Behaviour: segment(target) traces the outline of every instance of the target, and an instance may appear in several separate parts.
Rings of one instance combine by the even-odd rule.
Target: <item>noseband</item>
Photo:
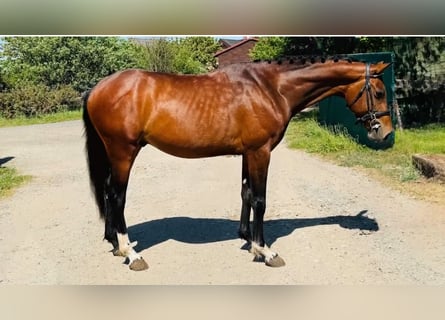
[[[361,89],[351,104],[347,105],[350,109],[359,99],[366,90],[367,113],[361,117],[357,117],[356,123],[364,123],[369,120],[371,121],[375,120],[380,117],[390,115],[390,110],[384,111],[376,111],[374,108],[374,100],[372,95],[371,88],[370,78],[376,78],[380,75],[370,75],[370,63],[366,63],[365,84]]]

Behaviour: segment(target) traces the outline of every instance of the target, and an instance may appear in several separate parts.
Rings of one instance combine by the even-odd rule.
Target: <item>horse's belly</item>
[[[199,134],[192,136],[186,133],[180,134],[168,134],[164,132],[161,134],[156,134],[156,132],[151,132],[146,137],[146,141],[151,145],[166,153],[176,156],[186,158],[196,158],[209,157],[223,155],[234,155],[242,153],[243,149],[239,139],[222,136],[208,134]]]
[[[241,154],[243,150],[230,146],[195,146],[191,147],[186,145],[180,145],[164,143],[151,139],[150,138],[149,144],[164,152],[174,156],[185,158],[196,158],[211,157],[223,155],[234,155]]]

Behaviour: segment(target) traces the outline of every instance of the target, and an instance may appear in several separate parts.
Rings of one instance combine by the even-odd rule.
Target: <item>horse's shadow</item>
[[[1,166],[6,163],[14,159],[15,158],[10,156],[8,157],[0,158],[0,166]]]
[[[237,229],[238,231],[239,221],[224,219],[202,218],[176,217],[170,217],[146,222],[131,226],[127,229],[131,240],[137,240],[138,244],[135,249],[139,252],[170,239],[188,243],[207,243],[230,240],[238,238]],[[268,245],[272,245],[278,238],[288,235],[296,229],[322,225],[332,225],[336,224],[347,229],[357,229],[367,231],[379,231],[378,223],[373,219],[366,216],[367,210],[364,210],[353,216],[338,215],[320,218],[306,218],[284,219],[270,220],[264,222],[265,236],[265,240]]]

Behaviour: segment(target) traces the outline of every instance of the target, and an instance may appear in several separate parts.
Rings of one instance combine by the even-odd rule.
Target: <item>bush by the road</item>
[[[79,109],[80,107],[81,100],[78,92],[69,86],[61,86],[56,89],[51,89],[44,85],[40,84],[29,84],[31,85],[20,86],[9,91],[0,93],[0,116],[6,118],[12,118],[20,116],[28,117],[53,113],[61,111],[65,111]]]

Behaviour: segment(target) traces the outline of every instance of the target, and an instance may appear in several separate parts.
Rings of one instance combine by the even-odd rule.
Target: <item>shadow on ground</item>
[[[1,166],[6,163],[12,160],[13,159],[15,158],[13,157],[3,157],[5,158],[0,158],[0,166]]]
[[[135,249],[139,252],[170,239],[187,243],[209,243],[230,240],[238,238],[237,232],[239,224],[238,220],[205,218],[172,217],[145,222],[129,227],[128,231],[131,241],[137,240],[138,244]],[[264,225],[265,241],[270,247],[277,239],[288,235],[297,229],[323,225],[338,225],[343,228],[350,229],[357,229],[365,231],[379,231],[378,223],[373,219],[366,216],[367,210],[363,210],[356,215],[348,216],[339,215],[321,218],[305,218],[266,220]]]

